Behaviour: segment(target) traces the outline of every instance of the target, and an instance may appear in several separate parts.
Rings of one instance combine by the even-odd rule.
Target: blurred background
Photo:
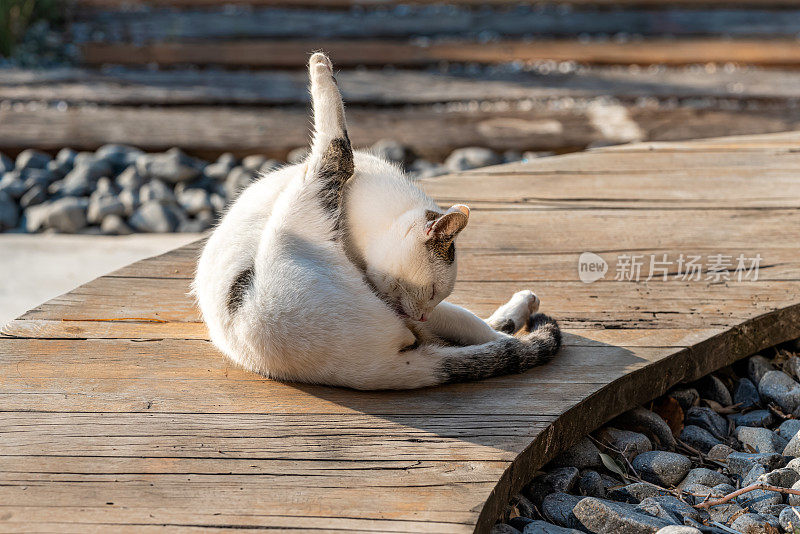
[[[348,108],[349,131],[355,146],[368,147],[405,166],[417,178],[619,143],[789,131],[800,124],[800,2],[789,0],[581,0],[527,3],[511,0],[0,0],[0,227],[17,275],[39,266],[52,272],[54,235],[26,241],[20,234],[75,234],[106,235],[185,232],[188,241],[211,226],[225,206],[256,173],[303,157],[309,129],[305,64],[310,51],[323,50],[331,54]],[[161,236],[139,252],[145,254],[174,246],[177,238]],[[79,271],[88,278],[115,266],[98,259]],[[93,240],[64,248],[87,252]],[[7,282],[0,295],[20,292]],[[30,243],[45,250],[38,256],[29,250]],[[65,287],[79,278],[62,278]]]

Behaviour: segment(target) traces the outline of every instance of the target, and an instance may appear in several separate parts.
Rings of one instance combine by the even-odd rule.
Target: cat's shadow
[[[572,333],[565,333],[563,348],[552,362],[524,373],[467,383],[446,385],[415,390],[366,392],[339,388],[298,384],[290,384],[301,391],[332,403],[331,411],[342,413],[341,424],[347,426],[339,436],[331,432],[329,445],[334,450],[351,449],[360,441],[365,448],[385,446],[387,436],[395,439],[398,455],[406,443],[429,443],[431,448],[442,450],[443,458],[478,459],[485,447],[508,452],[511,459],[528,445],[545,428],[551,424],[561,415],[615,380],[647,364],[654,349],[617,346]],[[351,417],[363,413],[363,418]]]

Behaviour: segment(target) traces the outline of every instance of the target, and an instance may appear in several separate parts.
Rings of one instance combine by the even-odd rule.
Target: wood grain
[[[728,72],[723,69],[708,70],[687,67],[667,68],[652,70],[611,67],[585,67],[566,74],[533,72],[458,74],[404,69],[395,71],[379,69],[345,70],[337,72],[337,82],[349,106],[364,105],[427,104],[477,101],[517,101],[521,100],[554,101],[564,98],[589,99],[607,95],[629,102],[641,97],[734,99],[739,102],[790,102],[800,96],[800,73],[792,70],[744,69]],[[0,70],[0,98],[15,102],[90,103],[109,105],[304,105],[308,102],[307,77],[304,71],[258,71],[252,72],[184,69],[156,71],[134,68],[99,71],[81,68],[66,68],[53,70],[9,69]]]
[[[510,497],[547,461],[592,428],[683,381],[689,381],[771,345],[800,336],[800,204],[799,133],[680,142],[647,143],[547,158],[427,180],[422,185],[444,206],[457,199],[474,204],[470,224],[459,239],[460,277],[451,299],[485,315],[520,287],[532,287],[565,329],[565,347],[553,363],[523,374],[408,392],[368,392],[276,382],[234,367],[214,348],[186,291],[202,241],[119,270],[35,308],[7,326],[0,338],[0,529],[6,531],[57,530],[61,532],[229,530],[396,532],[488,532]],[[615,260],[621,254],[761,254],[764,260],[758,281],[679,280],[674,276],[627,282],[613,280]],[[605,279],[586,285],[578,279],[577,257],[582,251],[596,251],[611,268]]]
[[[565,40],[511,41],[480,43],[469,41],[436,41],[423,46],[411,43],[374,40],[354,41],[338,40],[309,42],[302,40],[199,42],[195,43],[169,42],[140,45],[124,43],[88,43],[82,46],[83,61],[88,65],[116,64],[123,65],[143,65],[154,63],[165,66],[189,64],[284,68],[302,68],[306,63],[310,49],[320,48],[333,57],[339,67],[370,65],[425,66],[444,61],[482,63],[487,64],[539,60],[571,61],[598,65],[631,64],[647,65],[654,64],[677,65],[713,63],[734,63],[776,67],[800,67],[800,43],[793,39],[752,39],[688,38],[679,40],[651,39],[639,42],[584,42]]]
[[[69,106],[63,110],[56,107],[33,105],[0,109],[0,150],[12,153],[31,147],[55,151],[66,145],[78,150],[93,150],[107,143],[126,143],[152,152],[178,146],[204,157],[211,158],[227,151],[240,155],[259,153],[283,159],[290,150],[307,145],[308,113],[305,107],[262,108],[213,106],[195,107]],[[632,139],[628,131],[604,126],[602,116],[585,108],[553,109],[547,106],[501,102],[484,106],[412,106],[400,108],[377,109],[353,107],[348,110],[350,136],[356,146],[368,146],[392,133],[392,138],[411,147],[422,156],[443,160],[455,147],[484,146],[499,150],[577,150],[589,145],[627,142]],[[640,107],[630,103],[612,109],[638,130],[634,136],[649,141],[669,141],[686,139],[701,135],[742,134],[780,132],[800,128],[800,108],[768,107],[754,111],[683,107],[668,109]],[[647,170],[648,166],[639,162],[639,168]]]

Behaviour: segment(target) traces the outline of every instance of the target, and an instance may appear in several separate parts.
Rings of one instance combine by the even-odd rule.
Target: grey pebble
[[[800,507],[795,507],[791,506],[786,508],[780,513],[779,520],[780,526],[787,532],[794,533],[796,529],[800,529]]]
[[[791,413],[800,406],[800,385],[789,376],[781,371],[773,370],[766,373],[762,378],[759,384],[758,389],[763,401],[767,403],[771,402],[777,404],[786,413]]]
[[[60,149],[56,156],[55,161],[61,164],[66,165],[70,167],[74,165],[77,154],[77,152],[70,148],[66,147],[61,149]]]
[[[782,494],[776,492],[764,490],[755,490],[742,494],[736,498],[737,503],[743,507],[757,513],[762,511],[767,507],[774,504],[780,504],[783,502],[783,498]]]
[[[117,176],[115,180],[118,186],[122,188],[133,189],[138,189],[145,184],[146,180],[137,170],[135,165],[130,165]]]
[[[3,191],[0,191],[0,231],[11,229],[16,227],[19,221],[19,209],[13,198]]]
[[[145,153],[142,150],[128,145],[116,144],[108,144],[99,148],[95,153],[98,158],[106,161],[118,172],[135,163],[136,159]]]
[[[143,154],[136,158],[136,167],[139,173],[144,177],[157,179],[174,184],[180,182],[193,180],[199,176],[203,167],[203,163],[189,156],[177,148],[172,148],[161,154]]]
[[[664,527],[657,531],[656,534],[704,534],[698,529],[690,526],[680,525],[671,525]]]
[[[668,394],[678,402],[684,412],[687,412],[691,407],[696,405],[700,397],[697,390],[693,388],[688,388],[684,389],[675,389]]]
[[[214,206],[211,202],[210,194],[203,189],[191,188],[181,191],[177,196],[177,200],[179,204],[189,216],[193,216],[203,211],[214,211]]]
[[[691,468],[691,460],[687,457],[676,453],[661,451],[653,451],[642,453],[633,460],[632,465],[644,480],[658,485],[667,487],[676,485],[685,477]]]
[[[19,153],[16,159],[15,166],[15,170],[22,171],[29,168],[38,169],[46,169],[48,164],[52,158],[47,153],[32,149],[26,149]]]
[[[552,462],[553,465],[561,467],[567,466],[581,469],[593,467],[601,467],[600,451],[588,437],[584,437],[571,447],[555,458]]]
[[[734,452],[727,457],[728,470],[732,473],[744,477],[756,463],[765,467],[768,472],[786,465],[786,460],[779,454],[771,453],[758,454],[760,453],[750,453]]]
[[[0,192],[3,192],[11,198],[16,199],[20,198],[27,190],[24,180],[23,180],[19,171],[13,171],[9,172],[6,172],[0,180]]]
[[[500,163],[503,162],[499,155],[490,149],[482,147],[467,147],[454,150],[447,158],[443,164],[450,172],[458,172]]]
[[[761,427],[771,427],[775,422],[775,416],[770,411],[761,409],[763,410],[755,410],[742,414],[734,414],[728,415],[728,419],[736,426]]]
[[[503,523],[497,523],[492,527],[491,534],[522,534],[519,530],[507,524]]]
[[[47,191],[47,187],[43,185],[34,185],[28,189],[28,191],[19,199],[19,206],[24,209],[33,206],[40,204],[47,200],[49,196]]]
[[[108,235],[127,235],[133,233],[133,229],[129,226],[121,216],[112,214],[113,215],[107,215],[102,221],[100,227],[101,232]]]
[[[585,496],[589,496],[602,498],[606,498],[606,487],[601,475],[597,471],[591,470],[584,470],[581,474],[577,484],[577,490],[580,495]]]
[[[672,521],[638,512],[632,506],[590,497],[586,497],[574,506],[573,513],[584,529],[597,534],[635,534],[654,533],[665,526],[670,525]]]
[[[708,458],[714,460],[726,460],[731,453],[735,452],[730,446],[723,444],[717,444],[709,450],[707,454]]]
[[[706,486],[711,487],[721,484],[730,484],[730,478],[719,472],[706,468],[695,468],[690,470],[686,477],[682,480],[678,486],[680,488],[690,484],[702,484]]]
[[[651,451],[652,449],[652,444],[648,438],[643,434],[627,430],[618,429],[613,427],[605,427],[597,432],[596,438],[616,450],[621,451],[621,455],[630,461],[641,453]]]
[[[242,159],[242,166],[247,170],[253,172],[257,172],[260,168],[267,160],[266,156],[260,155],[250,155]]]
[[[735,390],[733,400],[735,404],[739,404],[741,409],[747,409],[755,407],[759,405],[760,399],[757,387],[748,378],[741,378],[738,383]]]
[[[728,421],[719,414],[710,408],[697,406],[693,406],[687,411],[685,417],[685,424],[698,426],[709,432],[719,440],[724,440],[728,435]]]
[[[760,355],[755,355],[748,359],[748,377],[754,385],[759,386],[761,378],[768,372],[774,369],[774,367],[768,359]]]
[[[712,374],[713,375],[708,375],[698,381],[697,389],[700,394],[701,398],[710,399],[724,406],[728,406],[734,403],[733,402],[730,392],[721,380]]]
[[[544,517],[550,522],[563,527],[572,528],[580,528],[581,524],[577,519],[573,512],[574,508],[582,498],[564,493],[552,493],[544,498],[542,503],[541,510]]]
[[[553,525],[543,521],[536,520],[527,523],[523,529],[522,534],[583,534],[579,530]]]
[[[0,151],[0,175],[4,174],[3,173],[12,171],[14,168],[14,161]]]
[[[698,426],[692,425],[686,425],[682,431],[680,436],[680,440],[704,453],[709,452],[713,447],[721,443],[721,440],[717,438],[707,430]]]
[[[125,214],[125,205],[115,196],[102,196],[98,197],[92,197],[89,202],[87,213],[87,219],[90,224],[100,224],[108,215],[116,215],[121,216]]]
[[[523,490],[523,494],[527,496],[535,505],[539,506],[546,495],[553,493],[568,493],[572,491],[579,478],[579,470],[575,467],[560,467],[551,470],[546,474],[542,476],[534,478]]]
[[[181,217],[177,207],[171,205],[163,204],[157,201],[149,201],[143,203],[133,214],[128,221],[131,227],[140,232],[159,233],[173,232],[177,229],[181,221]]]
[[[383,159],[400,165],[404,165],[409,162],[412,156],[408,148],[396,141],[391,139],[382,139],[371,145],[370,152]]]
[[[750,513],[746,513],[735,519],[731,525],[732,529],[742,534],[770,534],[775,530],[768,530],[767,525],[777,529],[780,525],[778,519],[773,516]]]
[[[667,494],[666,491],[657,486],[647,482],[637,482],[618,488],[613,488],[607,491],[608,498],[614,500],[633,504],[637,504],[647,498]]]
[[[787,467],[783,467],[769,472],[759,477],[758,481],[777,487],[784,488],[790,488],[800,479],[800,475],[793,469]]]
[[[611,425],[618,428],[621,428],[645,434],[650,440],[655,449],[671,451],[675,450],[676,444],[675,439],[669,426],[662,418],[653,412],[642,407],[638,407],[623,414],[612,421]]]
[[[791,438],[786,446],[783,451],[783,455],[786,456],[796,457],[800,456],[800,431]]]
[[[787,440],[789,440],[797,434],[800,430],[800,420],[796,419],[787,419],[781,423],[775,432],[780,436]]]
[[[665,519],[673,523],[683,524],[686,517],[702,522],[709,518],[709,514],[705,511],[697,509],[671,495],[666,495],[646,499],[639,504],[636,509],[644,513]]]
[[[788,441],[769,429],[761,427],[751,427],[741,426],[736,429],[736,437],[741,443],[750,447],[757,453],[782,453],[788,442]]]
[[[156,202],[164,204],[173,204],[177,202],[173,189],[164,182],[158,179],[153,179],[142,186],[139,190],[140,203],[152,202]]]
[[[88,199],[75,197],[67,197],[43,203],[29,208],[25,211],[26,217],[26,227],[29,232],[34,232],[43,229],[52,229],[65,233],[75,233],[85,227],[87,223],[86,215]]]

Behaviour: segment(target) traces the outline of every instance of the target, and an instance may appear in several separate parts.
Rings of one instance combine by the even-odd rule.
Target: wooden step
[[[609,97],[631,102],[640,99],[655,99],[653,106],[666,99],[711,99],[707,106],[720,99],[739,102],[742,107],[751,102],[784,102],[789,106],[800,98],[800,72],[790,70],[678,68],[650,69],[609,67],[575,69],[569,73],[516,72],[510,69],[488,70],[474,74],[464,73],[445,73],[415,70],[343,70],[337,73],[337,81],[348,105],[371,105],[386,106],[456,102],[514,101],[533,100],[541,103],[563,99],[589,99]],[[0,70],[0,99],[13,102],[86,103],[121,105],[305,105],[308,101],[307,76],[304,71],[263,71],[175,70],[117,69],[105,71],[82,69],[40,70],[6,70]]]
[[[382,41],[311,41],[299,40],[183,43],[162,43],[140,46],[124,43],[87,43],[81,47],[84,64],[90,65],[116,64],[121,65],[151,65],[172,66],[190,64],[232,67],[248,67],[303,68],[311,51],[321,49],[327,52],[340,68],[364,65],[390,65],[419,67],[446,62],[460,62],[488,64],[522,61],[551,60],[603,65],[624,64],[648,65],[653,64],[676,65],[715,63],[731,63],[775,67],[800,67],[800,41],[784,39],[767,40],[751,39],[731,40],[727,39],[655,39],[638,42],[585,42],[562,40],[483,42],[435,42],[428,44]]]
[[[182,41],[284,39],[361,39],[458,38],[485,41],[500,38],[574,38],[578,36],[674,36],[680,38],[707,36],[794,38],[800,31],[800,9],[769,10],[761,9],[716,9],[707,7],[654,9],[563,9],[556,6],[519,5],[514,7],[473,9],[451,5],[391,6],[342,11],[337,10],[272,8],[246,9],[221,8],[197,10],[151,9],[86,13],[80,16],[80,31],[76,35],[102,36],[101,41],[121,41],[142,44]]]
[[[414,148],[421,155],[435,159],[444,158],[454,147],[485,146],[499,150],[577,150],[592,144],[620,143],[635,140],[679,140],[723,133],[747,134],[777,132],[800,128],[800,110],[779,105],[773,109],[734,111],[722,109],[695,109],[688,107],[664,109],[598,102],[582,109],[552,109],[547,106],[535,106],[531,109],[505,103],[477,107],[418,106],[382,109],[349,108],[348,127],[354,143],[359,146],[369,145],[382,138],[391,137]],[[0,150],[13,153],[30,146],[54,151],[65,146],[86,150],[108,143],[128,143],[151,151],[179,146],[204,157],[213,157],[226,150],[239,154],[261,153],[282,159],[290,149],[308,145],[308,113],[305,107],[284,108],[210,107],[120,107],[70,106],[65,109],[35,105],[20,105],[0,110]]]

